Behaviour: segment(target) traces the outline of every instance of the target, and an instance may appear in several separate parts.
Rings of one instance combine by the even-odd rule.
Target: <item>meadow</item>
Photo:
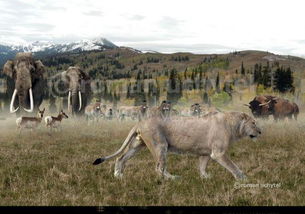
[[[210,180],[200,178],[198,167],[198,158],[189,154],[181,155],[172,154],[168,156],[168,171],[182,177],[177,180],[172,181],[160,179],[155,171],[155,164],[149,151],[145,149],[127,163],[124,177],[121,181],[113,177],[115,159],[93,167],[92,162],[100,156],[111,154],[119,148],[135,121],[129,121],[119,122],[115,120],[86,125],[85,120],[68,119],[63,121],[63,131],[50,133],[43,124],[35,131],[25,131],[19,135],[16,129],[15,116],[8,117],[4,120],[0,120],[0,205],[45,205],[60,206],[73,205],[78,206],[83,205],[104,206],[115,205],[120,206],[133,205],[168,205],[179,206],[234,205],[240,206],[249,205],[266,205],[270,206],[283,205],[305,205],[305,115],[301,114],[298,121],[286,121],[275,123],[271,118],[267,121],[257,121],[263,131],[262,136],[255,142],[249,139],[238,140],[229,151],[230,158],[244,171],[249,180],[236,182],[229,172],[214,161],[210,161],[207,170],[211,176]]]

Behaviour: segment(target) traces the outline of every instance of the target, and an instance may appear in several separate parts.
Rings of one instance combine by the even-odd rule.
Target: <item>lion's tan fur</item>
[[[210,158],[215,160],[231,172],[237,180],[245,177],[241,170],[227,157],[226,152],[232,143],[237,140],[248,136],[252,138],[256,137],[261,133],[260,129],[256,126],[254,119],[245,113],[235,112],[214,112],[201,118],[191,117],[183,120],[179,119],[162,120],[161,118],[153,118],[140,122],[132,130],[119,151],[124,151],[116,161],[115,172],[115,177],[121,177],[126,161],[134,155],[139,150],[146,145],[152,154],[157,164],[157,172],[165,178],[176,178],[166,171],[166,156],[167,152],[190,153],[199,156],[201,176],[208,177],[205,169]],[[115,154],[104,158],[105,161],[119,154],[117,151]]]

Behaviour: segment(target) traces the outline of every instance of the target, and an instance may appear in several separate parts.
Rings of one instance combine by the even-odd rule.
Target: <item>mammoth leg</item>
[[[216,153],[212,152],[211,158],[218,162],[218,163],[224,167],[229,171],[232,173],[235,178],[235,179],[240,180],[246,179],[246,177],[242,171],[223,153]]]
[[[202,178],[208,178],[210,177],[208,173],[206,172],[206,168],[209,161],[211,159],[210,156],[200,156],[199,159],[199,164],[200,174]]]
[[[115,165],[115,169],[114,176],[118,178],[122,178],[124,169],[127,161],[134,156],[144,147],[144,143],[139,139],[135,139],[131,144],[119,158],[117,158]]]

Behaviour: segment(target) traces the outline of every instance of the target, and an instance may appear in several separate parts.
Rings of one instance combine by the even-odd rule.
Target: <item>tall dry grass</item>
[[[236,188],[236,182],[230,173],[218,164],[212,161],[210,162],[207,170],[213,177],[209,179],[201,179],[199,175],[197,157],[190,155],[168,155],[168,169],[172,174],[182,175],[181,179],[173,181],[163,180],[156,175],[154,163],[149,152],[144,150],[128,162],[123,180],[116,180],[113,175],[114,160],[93,167],[92,162],[101,155],[109,154],[117,150],[127,135],[134,122],[130,121],[121,122],[113,121],[105,121],[95,124],[86,125],[85,121],[68,119],[63,121],[63,131],[50,134],[44,126],[32,132],[24,131],[20,136],[16,130],[14,117],[0,120],[0,205],[94,205],[98,206],[117,205],[185,205],[197,206],[208,205],[305,205],[305,190],[305,116],[301,115],[299,121],[275,123],[271,120],[258,122],[264,131],[262,137],[255,142],[245,139],[238,142],[229,151],[231,159],[244,171],[249,179],[241,184],[277,184],[281,186],[276,188],[250,187]]]

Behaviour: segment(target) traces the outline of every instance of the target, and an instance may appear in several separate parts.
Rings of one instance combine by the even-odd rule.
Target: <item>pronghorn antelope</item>
[[[57,117],[50,116],[46,116],[45,119],[45,121],[46,127],[50,128],[51,131],[53,127],[57,129],[61,127],[61,122],[63,118],[68,118],[68,116],[62,111],[64,110],[61,110]]]
[[[109,108],[107,108],[104,114],[104,119],[110,120],[114,119],[112,118],[115,117],[115,111],[111,108],[107,109]]]
[[[42,110],[38,109],[37,117],[20,117],[16,119],[17,128],[20,130],[20,134],[23,128],[27,128],[32,130],[36,128],[41,123],[45,109],[45,108],[41,111]]]

